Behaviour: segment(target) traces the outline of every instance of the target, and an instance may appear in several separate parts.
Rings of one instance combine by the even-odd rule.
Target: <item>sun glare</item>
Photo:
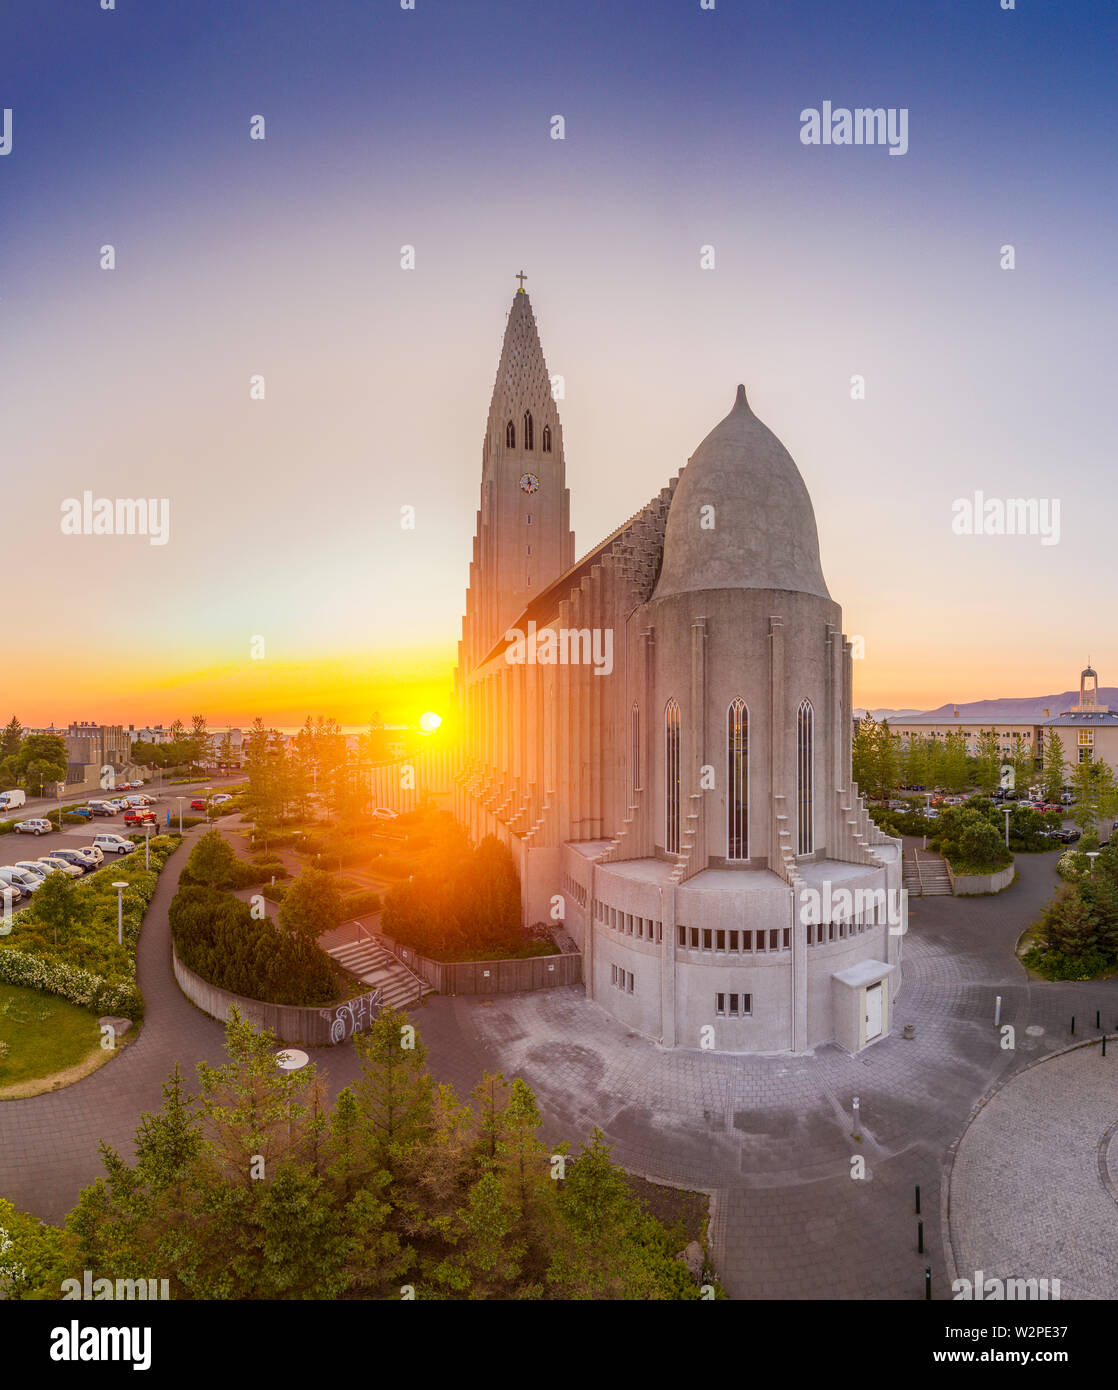
[[[425,733],[433,733],[441,726],[442,720],[441,716],[436,713],[428,711],[422,714],[419,720],[420,729]]]

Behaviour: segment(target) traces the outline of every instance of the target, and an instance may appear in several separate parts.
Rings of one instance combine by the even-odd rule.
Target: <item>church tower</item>
[[[540,594],[574,563],[574,537],[569,525],[569,492],[566,486],[562,429],[528,294],[521,283],[509,312],[483,444],[481,490],[459,660],[460,675],[466,673],[484,658],[536,595]]]

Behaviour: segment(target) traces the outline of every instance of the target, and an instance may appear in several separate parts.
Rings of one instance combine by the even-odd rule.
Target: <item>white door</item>
[[[882,1030],[883,1012],[882,984],[880,982],[867,988],[865,995],[866,1003],[866,1030],[865,1041],[868,1042],[881,1035]]]

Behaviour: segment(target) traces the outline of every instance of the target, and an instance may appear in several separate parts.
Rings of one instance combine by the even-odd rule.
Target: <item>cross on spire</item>
[[[524,272],[520,272],[513,278],[517,278],[520,283],[517,293],[525,293],[523,286],[523,281],[527,278]]]

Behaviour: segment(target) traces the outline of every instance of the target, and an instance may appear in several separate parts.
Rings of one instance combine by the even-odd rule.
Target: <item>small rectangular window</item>
[[[719,992],[716,996],[716,1014],[721,1016],[725,1014],[725,995]]]
[[[751,994],[743,994],[741,997],[741,1012],[742,1016],[750,1016],[752,1013],[752,998]]]
[[[777,944],[778,936],[777,929],[771,929],[769,933],[769,951],[776,951],[778,948]]]
[[[718,951],[725,951],[726,947],[726,933],[723,929],[715,932],[715,949]]]
[[[753,948],[753,935],[752,931],[748,930],[742,932],[742,950],[745,952],[752,952]]]
[[[686,927],[682,925],[678,925],[677,929],[678,937],[678,945],[682,947],[686,947],[687,941],[686,939],[687,931]]]
[[[729,950],[732,952],[737,952],[739,948],[739,934],[737,930],[732,930],[728,933],[729,937]]]
[[[790,949],[790,928],[783,928],[783,949],[786,950]]]
[[[698,949],[699,945],[699,929],[695,928],[691,928],[690,933],[690,944],[693,949]]]
[[[663,938],[663,926],[662,922],[658,921],[656,923],[656,938],[657,942],[662,942]]]
[[[713,933],[712,929],[703,929],[702,938],[703,936],[703,949],[708,950],[713,949]]]
[[[628,992],[633,994],[635,986],[635,977],[633,973],[629,971],[628,976]]]
[[[737,993],[731,993],[729,996],[729,1014],[732,1018],[738,1016],[739,997]]]

